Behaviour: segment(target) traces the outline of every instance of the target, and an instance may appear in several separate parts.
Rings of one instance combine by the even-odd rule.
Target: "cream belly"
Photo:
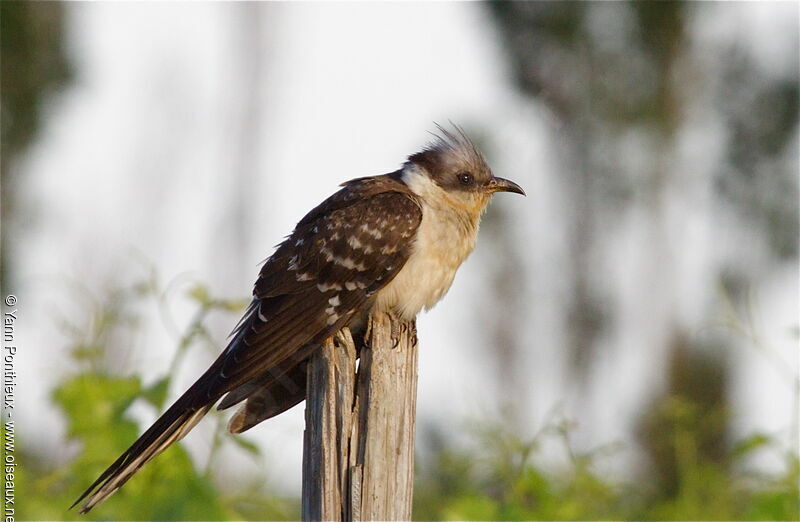
[[[477,238],[479,214],[474,217],[462,210],[446,204],[433,206],[428,201],[444,201],[440,198],[433,199],[441,189],[428,179],[415,176],[404,179],[419,196],[422,203],[422,221],[417,231],[412,253],[404,266],[394,279],[376,294],[375,308],[380,311],[394,311],[409,321],[423,309],[430,309],[446,294],[452,283],[458,268],[473,250]]]

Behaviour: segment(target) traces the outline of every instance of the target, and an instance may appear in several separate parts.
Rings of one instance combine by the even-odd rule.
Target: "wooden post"
[[[304,520],[410,520],[413,495],[415,418],[417,371],[417,342],[415,321],[403,322],[387,314],[376,314],[369,319],[363,346],[356,347],[348,329],[340,332],[313,355],[308,367],[306,427],[304,443],[302,511]],[[357,374],[355,360],[356,352],[360,357]]]
[[[347,496],[349,462],[348,458],[355,384],[356,352],[349,330],[345,329],[327,341],[312,357],[308,365],[307,374],[306,426],[304,437],[302,501],[302,515],[304,520],[342,520],[342,510]]]

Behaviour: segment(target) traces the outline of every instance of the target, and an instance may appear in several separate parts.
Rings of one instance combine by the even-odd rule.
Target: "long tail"
[[[97,479],[72,505],[70,509],[86,499],[80,510],[82,514],[87,513],[95,505],[102,502],[112,495],[144,465],[172,444],[185,436],[205,415],[219,398],[206,395],[206,385],[211,369],[196,382],[139,438],[113,463]]]
[[[233,390],[226,395],[219,404],[218,409],[222,410],[232,406],[246,399],[245,403],[230,420],[228,428],[231,433],[241,433],[260,423],[285,411],[303,401],[306,397],[306,383],[307,361],[296,363],[292,361],[294,365],[287,369],[281,368],[281,373],[269,372],[259,379],[252,381]]]

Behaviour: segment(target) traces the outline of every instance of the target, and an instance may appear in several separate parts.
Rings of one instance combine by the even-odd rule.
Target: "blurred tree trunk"
[[[258,180],[266,175],[261,160],[266,142],[263,96],[266,88],[265,75],[268,68],[266,15],[268,10],[275,7],[257,2],[245,2],[232,5],[233,41],[232,66],[236,79],[230,82],[233,89],[222,100],[229,108],[234,138],[227,163],[230,169],[221,188],[228,197],[220,199],[225,211],[218,225],[219,232],[212,244],[212,256],[221,252],[226,252],[226,262],[217,268],[218,283],[225,287],[237,287],[241,284],[248,284],[253,270],[252,259],[248,254],[253,228],[257,226],[255,208],[268,198],[266,194],[260,194],[253,188],[260,187]]]
[[[696,346],[686,336],[674,339],[667,370],[668,378],[668,390],[653,399],[643,413],[639,422],[638,435],[649,459],[659,495],[666,498],[675,497],[681,494],[681,488],[691,488],[691,481],[699,477],[701,469],[711,462],[726,472],[730,461],[727,457],[731,448],[727,427],[730,420],[730,412],[726,406],[729,389],[728,372],[719,353],[725,350],[723,346]]]
[[[2,153],[0,157],[1,186],[2,228],[0,251],[0,279],[8,290],[14,276],[13,267],[10,263],[16,240],[35,218],[36,209],[35,202],[25,200],[23,186],[18,175],[18,162],[21,155],[37,135],[42,123],[43,109],[48,96],[63,88],[70,78],[70,70],[63,46],[66,4],[58,2],[26,2],[0,1],[0,120],[2,124]],[[24,207],[25,215],[20,214]]]
[[[584,376],[599,338],[614,319],[603,304],[609,300],[608,288],[596,278],[595,260],[603,247],[604,234],[617,218],[614,214],[627,202],[641,194],[651,211],[656,233],[660,230],[662,192],[667,174],[664,170],[682,114],[673,76],[673,65],[684,44],[683,20],[685,7],[678,2],[636,3],[611,6],[582,3],[498,2],[488,4],[500,28],[509,51],[517,84],[523,92],[545,103],[564,126],[562,145],[564,181],[571,210],[570,259],[573,266],[567,267],[572,282],[569,328],[569,354],[579,379]],[[604,9],[623,9],[631,11],[636,25],[630,32],[642,37],[626,42],[625,53],[611,53],[601,45],[604,35],[593,35],[591,20]],[[624,132],[638,127],[655,129],[659,136],[648,172],[629,172],[624,159],[614,155]],[[637,82],[624,83],[619,78],[640,78],[645,71],[650,73],[648,86]],[[653,249],[662,247],[663,237],[652,237]]]
[[[681,255],[668,235],[666,202],[681,193],[681,181],[673,176],[678,134],[688,122],[687,90],[705,88],[701,78],[695,83],[684,81],[694,59],[688,21],[700,6],[670,1],[613,3],[493,2],[486,4],[496,21],[508,53],[519,90],[546,105],[563,125],[563,170],[572,218],[570,253],[571,265],[564,268],[572,282],[568,347],[576,382],[584,382],[602,336],[614,323],[612,288],[595,266],[624,209],[637,201],[648,213],[647,270],[655,284],[648,306],[666,330],[660,335],[662,350],[669,354],[668,388],[644,417],[641,432],[645,447],[656,466],[655,473],[674,490],[677,464],[673,443],[676,428],[662,404],[677,396],[701,417],[717,419],[705,428],[697,447],[699,460],[718,462],[726,446],[727,415],[727,366],[724,351],[710,349],[685,332],[670,294],[676,282],[673,263]],[[769,86],[759,101],[766,119],[773,112],[765,109],[768,99],[786,108],[781,118],[766,125],[760,149],[749,144],[729,150],[740,169],[744,158],[760,157],[783,146],[797,122],[797,83],[790,86]],[[762,212],[772,217],[766,228],[771,237],[777,235],[775,254],[796,253],[797,227],[791,197],[796,189],[776,198],[781,202]],[[625,158],[624,139],[637,132],[649,137],[648,162],[642,167]],[[727,81],[726,89],[746,93],[751,86]],[[721,104],[743,98],[720,93]],[[758,207],[743,200],[737,206],[745,211]],[[742,120],[741,132],[755,132]],[[619,27],[608,27],[609,20],[618,20]],[[672,447],[671,457],[665,457],[664,447]],[[719,174],[710,170],[708,178]],[[734,114],[753,114],[738,110]]]

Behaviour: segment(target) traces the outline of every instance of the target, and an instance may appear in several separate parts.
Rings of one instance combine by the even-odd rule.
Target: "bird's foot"
[[[391,323],[391,334],[392,348],[395,349],[399,346],[401,339],[402,335],[407,331],[407,323],[396,318],[392,318]]]

